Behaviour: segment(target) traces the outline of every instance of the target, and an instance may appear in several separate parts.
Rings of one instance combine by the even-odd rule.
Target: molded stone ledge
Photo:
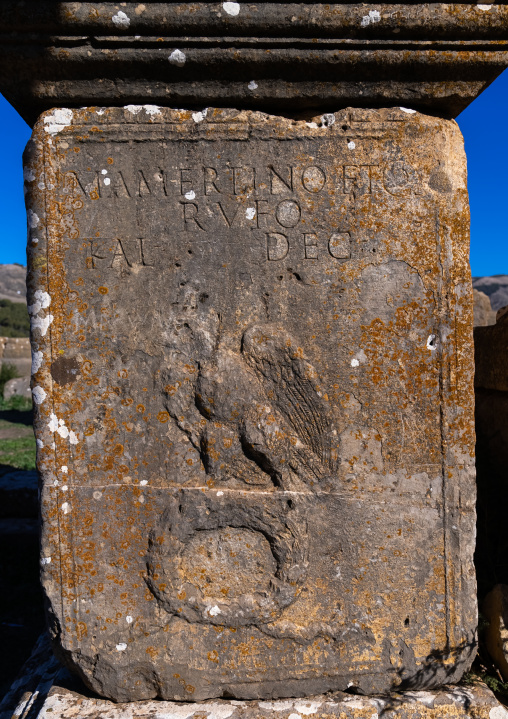
[[[145,701],[117,704],[90,694],[78,680],[67,672],[52,655],[47,637],[42,635],[25,667],[0,706],[0,719],[121,719],[429,719],[508,719],[508,711],[484,684],[479,683],[469,686],[446,686],[436,691],[408,691],[388,696],[364,696],[336,693],[302,699],[289,699],[274,701],[253,701],[213,700],[200,703],[187,703],[163,701]]]
[[[2,22],[0,30],[0,90],[31,125],[42,111],[58,106],[124,105],[131,102],[194,107],[212,104],[290,113],[354,106],[402,105],[448,117],[456,116],[489,85],[508,64],[508,8],[507,4],[441,3],[219,3],[168,3],[42,2],[33,0],[23,3],[11,1],[2,3]]]

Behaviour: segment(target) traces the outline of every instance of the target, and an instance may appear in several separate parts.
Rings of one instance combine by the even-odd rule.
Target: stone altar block
[[[52,636],[60,658],[96,692],[119,701],[160,698],[192,702],[221,696],[248,699],[301,696],[354,688],[367,694],[397,688],[426,688],[457,680],[473,659],[476,608],[473,564],[474,526],[472,302],[468,261],[468,209],[465,156],[457,124],[404,109],[346,110],[301,122],[255,112],[210,109],[197,112],[131,105],[124,108],[57,109],[41,115],[26,152],[29,232],[29,309],[32,319],[38,465],[42,475],[42,565]]]

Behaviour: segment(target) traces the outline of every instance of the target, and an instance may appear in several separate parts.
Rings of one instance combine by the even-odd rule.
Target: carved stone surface
[[[339,692],[302,699],[263,701],[210,700],[199,703],[146,700],[128,704],[117,704],[90,694],[78,679],[61,666],[52,654],[47,637],[42,635],[17,679],[0,703],[0,719],[47,719],[51,717],[62,719],[201,719],[301,719],[308,717],[316,719],[395,719],[508,719],[508,712],[487,687],[478,681],[460,686],[446,686],[436,691],[411,690],[384,696],[365,697]]]
[[[60,657],[97,692],[121,702],[156,697],[198,701],[213,697],[265,698],[309,695],[349,687],[372,694],[396,687],[430,687],[458,679],[472,661],[475,629],[473,420],[472,415],[472,302],[468,261],[468,209],[463,141],[455,123],[398,109],[341,111],[305,122],[236,110],[180,111],[151,106],[47,112],[38,122],[25,156],[29,226],[29,305],[36,372],[33,379],[43,515],[42,566],[52,634]]]
[[[170,104],[174,107],[201,107],[212,104],[297,114],[314,108],[335,110],[350,105],[368,107],[401,105],[454,118],[508,66],[508,6],[504,3],[450,3],[186,2],[59,2],[3,0],[0,33],[0,90],[31,125],[42,111],[58,106],[124,105],[131,102]]]

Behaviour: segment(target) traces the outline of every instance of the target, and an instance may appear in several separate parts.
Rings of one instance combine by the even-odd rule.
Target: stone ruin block
[[[220,696],[246,699],[300,696],[347,688],[366,693],[433,686],[457,680],[473,659],[476,616],[474,569],[474,440],[472,406],[472,307],[468,258],[468,204],[463,140],[455,123],[401,109],[345,110],[304,122],[225,108],[198,112],[132,105],[124,108],[57,109],[41,115],[26,153],[29,231],[29,302],[32,324],[38,465],[42,475],[42,570],[52,636],[59,657],[98,693],[122,702],[154,697],[191,702]]]

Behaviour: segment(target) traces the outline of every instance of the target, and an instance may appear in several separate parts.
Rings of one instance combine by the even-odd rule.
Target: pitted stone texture
[[[27,152],[29,214],[31,218],[29,287],[36,372],[38,463],[42,476],[42,566],[52,634],[60,657],[97,692],[121,702],[156,697],[189,701],[224,696],[248,699],[310,695],[350,687],[372,694],[396,687],[427,688],[458,679],[472,660],[476,617],[473,565],[474,501],[472,394],[472,301],[468,259],[468,213],[463,142],[455,124],[402,110],[347,110],[302,122],[235,110],[179,111],[148,106],[121,109],[56,110],[41,117]]]

